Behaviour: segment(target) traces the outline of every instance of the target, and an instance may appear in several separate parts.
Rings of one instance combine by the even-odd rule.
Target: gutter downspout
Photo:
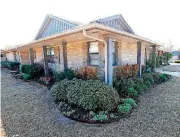
[[[107,60],[108,62],[107,55],[107,42],[105,40],[101,39],[91,36],[87,35],[86,30],[83,30],[83,36],[85,36],[85,37],[93,39],[99,41],[103,42],[105,46],[105,81],[108,85],[109,84],[108,81],[108,73],[107,75],[108,69],[108,65]]]

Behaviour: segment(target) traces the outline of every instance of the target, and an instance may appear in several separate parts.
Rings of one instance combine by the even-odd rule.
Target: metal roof
[[[63,31],[71,29],[81,24],[76,22],[75,22],[64,19],[51,15],[47,15],[40,29],[35,38],[35,40],[37,40],[43,38],[63,32]]]
[[[119,15],[115,15],[99,19],[91,22],[91,23],[95,22],[98,23],[114,28],[118,30],[127,32],[133,34],[134,34],[133,30],[131,28],[125,20],[121,14],[117,14]]]

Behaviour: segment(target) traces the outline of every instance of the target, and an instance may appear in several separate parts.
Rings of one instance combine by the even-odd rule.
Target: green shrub
[[[136,101],[135,103],[134,99],[130,98],[125,98],[127,99],[122,99],[123,103],[125,104],[129,104],[133,107],[137,106],[136,105]]]
[[[159,77],[161,82],[164,82],[168,80],[166,79],[168,79],[166,74],[160,74]]]
[[[98,79],[98,67],[97,67],[85,66],[87,67],[82,67],[76,70],[75,73],[76,78],[79,79],[87,80],[94,79],[94,80]]]
[[[139,93],[143,91],[143,87],[139,84],[137,84],[139,83],[135,84],[134,89]]]
[[[126,95],[128,95],[128,88],[134,87],[134,83],[132,79],[130,77],[129,79],[125,79],[117,80],[114,85],[118,92],[119,96]]]
[[[21,73],[25,73],[32,76],[34,75],[35,69],[34,65],[28,64],[22,64],[24,65],[20,65],[20,71]]]
[[[167,74],[163,74],[168,78],[166,79],[170,79],[172,76]]]
[[[142,92],[143,90],[143,83],[144,85],[143,80],[142,78],[133,78],[133,81],[135,85],[134,84],[134,89],[138,92]]]
[[[65,79],[66,77],[65,72],[57,72],[53,70],[52,73],[53,71],[53,75],[56,81],[57,82],[58,82]]]
[[[132,87],[130,88],[128,88],[128,96],[133,96],[131,97],[137,96],[137,91]]]
[[[129,113],[132,108],[132,106],[130,104],[126,103],[127,104],[119,105],[118,105],[117,109],[118,107],[118,112],[123,113]]]
[[[87,110],[92,110],[94,111],[99,110],[103,110],[108,111],[114,109],[117,105],[119,101],[119,97],[117,92],[113,87],[109,86],[102,82],[97,80],[89,80],[85,81],[76,79],[75,82],[76,80],[75,84],[67,87],[68,95],[67,93],[68,101],[69,103],[78,105],[79,106]]]
[[[65,73],[65,75],[68,80],[72,80],[75,76],[74,71],[70,68],[64,71]]]
[[[33,73],[34,77],[39,77],[44,76],[44,65],[40,63],[35,63],[33,64],[34,68],[34,75]]]
[[[1,66],[7,68],[11,70],[17,70],[19,67],[20,63],[16,62],[6,61],[1,61]]]
[[[146,82],[145,80],[145,85],[149,88],[151,85],[151,83],[148,79]]]
[[[120,66],[115,66],[114,69],[114,74],[115,78],[119,80],[120,79],[124,78],[128,78],[137,76],[138,70],[138,64],[130,65],[126,64],[128,65]]]
[[[147,90],[148,88],[146,84],[143,84],[142,86],[143,90]]]
[[[144,81],[149,81],[152,85],[154,82],[153,78],[151,74],[151,73],[144,73],[142,76]]]
[[[23,75],[23,79],[26,80],[30,80],[32,78],[31,75],[24,73]]]
[[[160,83],[160,78],[158,73],[152,73],[152,76],[155,84],[156,82],[156,84]]]
[[[67,87],[72,85],[77,81],[73,80],[69,80],[65,79],[53,85],[51,89],[52,97],[53,95],[54,100],[59,102],[60,101],[67,101]]]
[[[93,119],[94,120],[99,121],[103,121],[108,119],[108,115],[107,117],[108,112],[106,111],[101,111],[97,114],[94,114]]]
[[[62,71],[58,72],[54,70],[52,71],[53,73],[54,79],[55,77],[56,82],[58,82],[65,79],[72,80],[75,76],[74,72],[70,67],[69,69]]]
[[[143,83],[143,78],[133,78],[134,85],[135,84],[137,84],[142,85]]]

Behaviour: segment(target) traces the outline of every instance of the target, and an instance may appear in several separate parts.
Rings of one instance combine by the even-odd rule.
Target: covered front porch
[[[91,25],[82,27],[43,39],[37,40],[22,46],[18,47],[20,53],[21,63],[23,63],[22,60],[26,56],[28,56],[24,62],[34,63],[37,62],[43,62],[44,66],[45,75],[48,76],[49,74],[48,68],[52,68],[58,71],[64,70],[68,68],[73,68],[75,69],[81,67],[87,66],[98,67],[104,70],[105,78],[105,82],[112,85],[113,77],[113,66],[118,66],[128,64],[139,64],[139,70],[138,75],[141,76],[142,70],[142,65],[144,65],[146,60],[149,56],[146,50],[146,48],[152,47],[152,52],[155,52],[155,47],[156,49],[157,44],[143,38],[128,33],[122,32],[117,31],[113,29],[110,29],[102,25],[93,24]],[[26,55],[21,54],[26,52]]]

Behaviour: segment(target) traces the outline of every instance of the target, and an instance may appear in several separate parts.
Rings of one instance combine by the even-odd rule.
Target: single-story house
[[[116,15],[109,17],[104,18],[93,21],[88,24],[84,25],[71,21],[56,17],[48,14],[43,23],[34,40],[28,43],[21,45],[17,46],[14,48],[6,51],[7,60],[18,61],[22,64],[38,62],[44,63],[45,75],[48,76],[48,68],[52,68],[56,70],[63,70],[69,68],[77,68],[85,66],[99,67],[104,74],[105,80],[108,84],[112,84],[113,70],[113,66],[117,66],[129,64],[139,64],[139,76],[141,76],[141,66],[145,64],[145,60],[149,58],[149,53],[156,52],[156,47],[160,47],[160,44],[156,42],[140,36],[136,35],[128,24],[125,20],[122,15]]]

